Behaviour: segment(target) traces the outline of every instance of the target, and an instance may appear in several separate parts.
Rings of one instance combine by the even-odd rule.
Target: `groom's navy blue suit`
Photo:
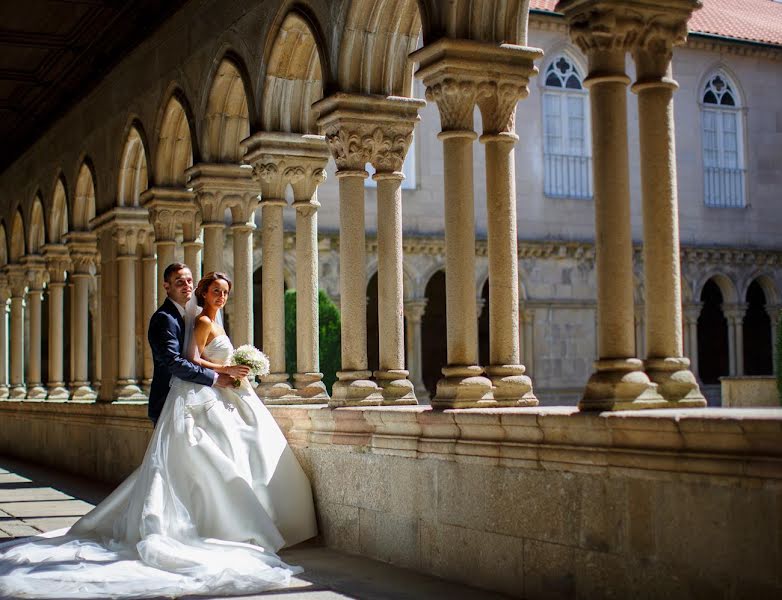
[[[211,386],[216,378],[213,370],[195,364],[184,358],[184,321],[173,301],[168,297],[151,318],[148,331],[148,339],[151,347],[154,364],[154,372],[149,395],[148,414],[153,423],[157,422],[169,391],[171,377],[175,376],[186,381]]]

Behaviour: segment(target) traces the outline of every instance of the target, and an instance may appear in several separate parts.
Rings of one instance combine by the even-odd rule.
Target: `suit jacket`
[[[156,422],[161,412],[169,390],[171,377],[175,376],[186,381],[211,386],[215,380],[215,371],[193,363],[183,357],[184,345],[184,320],[171,299],[167,298],[153,315],[149,323],[148,338],[151,347],[154,364],[154,371],[149,395],[148,412],[149,418]]]

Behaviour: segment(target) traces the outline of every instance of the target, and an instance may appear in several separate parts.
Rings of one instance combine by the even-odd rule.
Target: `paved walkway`
[[[292,588],[253,596],[244,596],[236,598],[267,600],[328,600],[347,599],[370,600],[416,600],[421,599],[484,600],[505,598],[496,593],[482,591],[364,558],[345,554],[313,543],[306,543],[282,552],[282,557],[289,563],[303,566],[306,572],[294,579]],[[104,498],[111,491],[112,487],[60,473],[49,469],[0,457],[0,541],[41,533],[69,526]]]

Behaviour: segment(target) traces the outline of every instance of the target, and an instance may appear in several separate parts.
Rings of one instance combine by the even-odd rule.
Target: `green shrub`
[[[339,311],[324,290],[319,290],[318,298],[319,306],[319,354],[320,370],[324,376],[323,380],[330,395],[332,386],[336,379],[336,373],[340,366],[341,358],[341,328]],[[296,372],[296,290],[285,291],[285,306],[286,368],[287,372],[292,374]]]

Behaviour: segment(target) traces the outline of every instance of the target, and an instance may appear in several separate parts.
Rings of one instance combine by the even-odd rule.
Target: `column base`
[[[699,388],[696,378],[689,368],[690,360],[685,357],[671,357],[667,358],[651,358],[644,361],[645,371],[651,381],[657,384],[659,392],[663,398],[677,407],[705,407],[708,403]]]
[[[275,372],[261,377],[261,381],[255,388],[256,393],[265,404],[288,404],[283,399],[293,395],[288,374],[283,372]]]
[[[23,384],[11,384],[9,392],[9,398],[15,400],[23,399],[27,397],[27,387]]]
[[[141,388],[146,397],[148,397],[151,388],[151,384],[152,380],[150,379],[143,379],[142,381]]]
[[[440,409],[453,408],[492,408],[498,406],[494,399],[492,381],[483,375],[483,368],[476,365],[445,366],[442,370],[444,377],[438,381],[436,393],[431,402],[432,407]]]
[[[651,382],[642,369],[643,363],[639,359],[633,358],[625,359],[611,359],[599,360],[595,362],[595,371],[588,381],[584,394],[578,405],[580,411],[627,410],[634,410],[654,408],[669,408],[669,403],[658,393],[656,384]]]
[[[10,390],[9,390],[8,386],[4,385],[0,385],[0,399],[6,399],[10,396],[9,395]]]
[[[316,372],[304,372],[293,374],[294,386],[296,395],[290,403],[295,404],[321,404],[329,402],[329,396],[324,383],[322,382],[323,374]]]
[[[375,382],[370,380],[371,371],[365,370],[359,371],[339,371],[336,376],[340,379],[333,385],[332,396],[329,402],[329,407],[354,406],[379,406],[385,402],[381,390]]]
[[[49,390],[47,400],[66,400],[70,397],[70,393],[63,382],[48,383]]]
[[[146,400],[146,397],[139,386],[137,384],[135,380],[118,380],[116,388],[120,388],[116,393],[117,398],[124,401],[137,400]]]
[[[32,384],[27,393],[27,398],[41,400],[47,397],[47,389],[40,384]]]
[[[373,374],[377,384],[382,389],[383,405],[416,405],[418,404],[413,383],[408,379],[409,371],[402,369],[377,370]]]
[[[493,393],[498,406],[536,406],[540,403],[534,394],[531,378],[525,374],[526,369],[525,365],[492,365],[485,368],[487,375],[490,379],[494,388]]]
[[[77,382],[71,385],[72,392],[70,400],[77,401],[89,401],[97,399],[97,394],[95,390],[93,390],[87,382]]]

